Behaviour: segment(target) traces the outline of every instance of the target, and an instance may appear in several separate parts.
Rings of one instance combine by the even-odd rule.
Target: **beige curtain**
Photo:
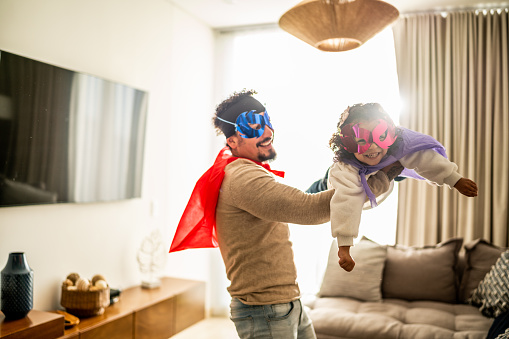
[[[411,245],[423,245],[434,244],[452,237],[463,237],[466,241],[482,238],[503,247],[509,246],[508,222],[509,160],[509,108],[508,9],[456,12],[429,14],[417,14],[402,16],[393,28],[400,90],[403,106],[400,122],[402,126],[433,136],[445,146],[449,158],[459,166],[458,173],[477,182],[480,194],[475,198],[467,198],[454,189],[432,186],[416,180],[407,179],[400,183],[397,232],[397,243]]]

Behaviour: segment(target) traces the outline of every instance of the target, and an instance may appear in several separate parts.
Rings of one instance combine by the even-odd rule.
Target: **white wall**
[[[149,92],[149,109],[146,145],[143,192],[141,199],[108,203],[86,204],[69,204],[0,208],[0,270],[5,265],[9,252],[24,251],[35,274],[34,309],[51,310],[59,307],[61,282],[68,273],[75,272],[88,278],[97,273],[103,274],[112,287],[126,288],[141,282],[135,255],[142,239],[155,229],[160,229],[169,248],[171,238],[195,182],[213,160],[208,140],[214,139],[210,118],[214,108],[212,97],[213,57],[214,38],[211,29],[164,0],[1,0],[0,5],[0,49],[59,66],[123,83]],[[168,255],[168,275],[207,281],[209,274],[209,250],[198,250]]]

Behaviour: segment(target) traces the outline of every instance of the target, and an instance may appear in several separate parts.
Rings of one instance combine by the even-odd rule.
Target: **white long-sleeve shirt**
[[[362,184],[357,168],[351,165],[341,162],[335,162],[330,170],[328,186],[335,189],[331,202],[331,228],[332,236],[337,238],[338,246],[352,246],[354,238],[358,236],[359,227],[362,210],[366,199],[366,193]],[[452,188],[462,176],[457,172],[458,166],[449,160],[433,150],[429,149],[406,155],[399,160],[402,165],[408,169],[412,169],[430,182],[439,185],[446,184]],[[374,172],[366,175],[366,180],[371,176],[378,172]]]

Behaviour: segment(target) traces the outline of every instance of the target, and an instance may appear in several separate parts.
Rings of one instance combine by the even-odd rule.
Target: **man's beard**
[[[269,154],[265,155],[258,153],[258,160],[261,162],[269,161],[270,162],[275,160],[277,156],[277,154],[274,148],[270,148],[272,149],[269,152]],[[267,138],[257,143],[258,148],[261,144],[262,144],[272,139],[273,141],[273,138]]]
[[[277,157],[277,154],[275,150],[273,149],[271,149],[269,153],[269,154],[266,155],[258,154],[258,159],[260,162],[264,162],[266,161],[270,162],[274,161]]]

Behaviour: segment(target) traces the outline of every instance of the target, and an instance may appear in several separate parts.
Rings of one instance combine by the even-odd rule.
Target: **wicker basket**
[[[65,308],[67,312],[78,317],[89,317],[99,315],[104,313],[105,307],[109,306],[110,302],[110,292],[109,288],[102,289],[94,291],[85,291],[69,290],[65,287],[62,287],[61,305]]]

